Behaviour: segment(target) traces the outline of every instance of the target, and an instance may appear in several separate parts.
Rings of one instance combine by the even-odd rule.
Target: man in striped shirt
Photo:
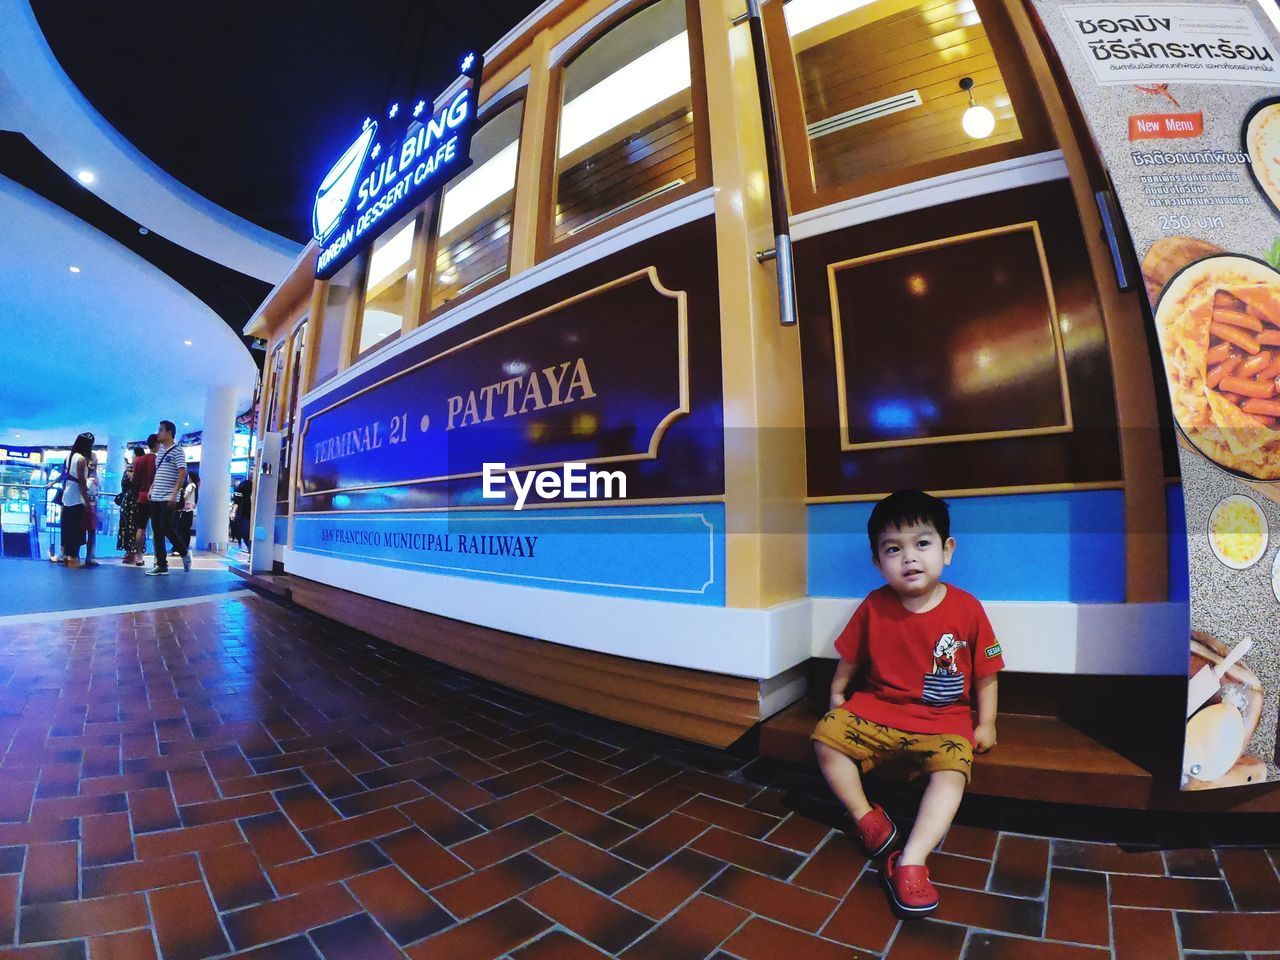
[[[160,447],[155,454],[155,473],[149,494],[155,565],[146,572],[149,576],[168,575],[166,539],[180,552],[185,572],[191,569],[189,549],[177,529],[180,494],[185,485],[187,470],[183,448],[175,441],[175,423],[162,419],[157,432]]]

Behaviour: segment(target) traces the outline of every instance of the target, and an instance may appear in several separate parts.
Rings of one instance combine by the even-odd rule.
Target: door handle
[[[1114,194],[1109,190],[1100,190],[1095,192],[1095,197],[1110,253],[1118,287],[1122,292],[1133,289],[1134,279],[1121,235],[1123,221],[1115,200]]]

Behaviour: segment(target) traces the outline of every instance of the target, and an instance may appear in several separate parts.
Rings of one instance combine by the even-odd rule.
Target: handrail
[[[8,488],[39,489],[48,490],[55,489],[61,485],[62,481],[59,480],[43,484],[19,483],[12,483],[0,482],[0,492]],[[99,490],[98,496],[114,497],[118,495],[120,491],[103,491]]]
[[[785,178],[780,162],[781,146],[761,10],[762,0],[747,0],[746,21],[749,25],[764,134],[767,176],[770,190],[771,214],[775,245],[772,250],[757,252],[757,262],[776,261],[780,322],[784,326],[796,325],[798,315],[794,265],[789,222],[789,207]],[[733,22],[736,26],[744,18],[734,18]]]

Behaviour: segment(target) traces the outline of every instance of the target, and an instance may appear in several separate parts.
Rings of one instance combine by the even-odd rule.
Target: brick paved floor
[[[300,611],[255,596],[131,614],[0,628],[0,942],[0,954],[44,958],[195,960],[231,954],[264,958],[361,958],[572,960],[615,955],[630,960],[849,958],[1005,960],[1158,960],[1176,956],[1280,957],[1280,842],[1275,818],[1167,818],[969,801],[931,866],[944,896],[937,920],[902,925],[889,913],[875,873],[838,830],[839,818],[813,778],[605,723],[474,680]],[[911,810],[905,795],[890,799],[890,809]]]

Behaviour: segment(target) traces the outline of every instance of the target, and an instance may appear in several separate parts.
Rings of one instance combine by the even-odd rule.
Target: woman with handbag
[[[79,550],[84,542],[89,499],[88,480],[88,459],[93,456],[94,434],[86,432],[78,436],[72,446],[64,467],[61,486],[55,497],[55,503],[61,504],[61,551],[57,562],[65,563],[69,568],[80,567]]]
[[[138,490],[139,485],[134,479],[135,467],[146,451],[140,444],[133,448],[133,460],[126,468],[119,493],[115,499],[120,508],[120,520],[116,547],[124,553],[122,565],[135,565],[141,561],[141,557],[137,550],[137,534],[141,525],[139,521]]]

